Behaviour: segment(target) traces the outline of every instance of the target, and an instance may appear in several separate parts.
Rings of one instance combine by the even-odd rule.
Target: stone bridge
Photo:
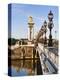
[[[21,59],[22,60],[22,59],[26,59],[26,60],[33,60],[33,67],[35,65],[35,60],[39,60],[37,61],[37,74],[53,74],[53,73],[55,74],[58,73],[58,62],[59,60],[58,60],[59,59],[59,56],[58,56],[58,49],[55,48],[55,47],[44,47],[44,44],[38,43],[38,46],[35,49],[34,44],[31,45],[15,45],[15,46],[9,47],[13,52],[11,52],[11,56],[9,56],[11,59]],[[38,69],[40,69],[38,70]],[[39,71],[39,70],[41,70]],[[39,66],[38,66],[39,65]]]

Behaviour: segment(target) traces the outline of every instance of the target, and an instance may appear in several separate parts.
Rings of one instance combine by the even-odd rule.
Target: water
[[[39,58],[39,56],[37,55],[38,53],[36,54],[36,51],[31,48],[29,48],[29,47],[27,48],[27,54],[24,53],[25,54],[25,56],[23,55],[23,58],[22,55],[20,55],[19,51],[20,51],[20,48],[19,48],[19,51],[17,50],[19,54],[17,54],[17,52],[13,54],[13,52],[12,52],[12,55],[9,55],[9,60],[8,59],[9,67],[8,67],[8,75],[10,75],[10,76],[28,76],[28,75],[36,75],[36,74],[38,75],[43,73],[41,73],[41,63],[39,63],[40,61],[39,59],[36,58]],[[15,56],[16,57],[18,55],[18,56],[20,56],[20,58],[16,58],[15,59],[10,56]],[[23,54],[22,52],[21,54]],[[34,57],[32,58],[32,56]],[[12,63],[10,64],[10,63]],[[31,49],[32,49],[32,50]],[[34,53],[34,54],[33,53]],[[16,54],[17,54],[17,55]],[[28,57],[29,57],[29,58]],[[38,68],[38,69],[37,69]]]
[[[11,76],[21,76],[34,75],[35,73],[33,69],[33,61],[31,60],[12,60],[11,65],[11,67],[10,65],[8,69],[9,71],[7,72],[11,72],[9,74],[11,73]]]
[[[28,70],[23,68],[22,69],[18,71],[13,67],[11,67],[11,69],[10,68],[9,66],[9,71],[10,69],[11,71],[11,75],[14,76],[27,76],[28,74]]]

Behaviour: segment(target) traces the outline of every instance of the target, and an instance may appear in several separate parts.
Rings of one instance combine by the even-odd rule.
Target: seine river
[[[34,75],[36,74],[36,64],[37,60],[35,60],[35,65],[33,65],[33,60],[12,60],[11,62],[11,66],[7,69],[10,71],[7,71],[11,73],[11,76],[21,76]],[[34,68],[34,66],[35,66],[35,67]]]

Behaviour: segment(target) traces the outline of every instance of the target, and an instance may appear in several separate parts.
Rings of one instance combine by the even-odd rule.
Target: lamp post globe
[[[49,22],[50,20],[51,22],[53,18],[53,14],[51,10],[48,15]]]

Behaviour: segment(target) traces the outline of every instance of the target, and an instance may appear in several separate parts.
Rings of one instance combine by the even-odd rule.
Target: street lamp
[[[44,24],[44,28],[45,36],[44,45],[48,44],[47,43],[46,33],[47,31],[47,23],[45,19]]]
[[[56,38],[57,36],[56,35],[57,31],[55,29],[55,44],[54,42],[56,48]]]
[[[55,41],[56,39],[56,35],[57,31],[55,31]]]
[[[44,35],[44,26],[42,24],[41,30],[42,42],[44,45],[43,33]]]
[[[50,11],[48,15],[48,21],[49,19],[48,25],[49,31],[50,29],[49,39],[48,46],[53,46],[52,41],[52,36],[51,31],[53,27],[53,13]]]

